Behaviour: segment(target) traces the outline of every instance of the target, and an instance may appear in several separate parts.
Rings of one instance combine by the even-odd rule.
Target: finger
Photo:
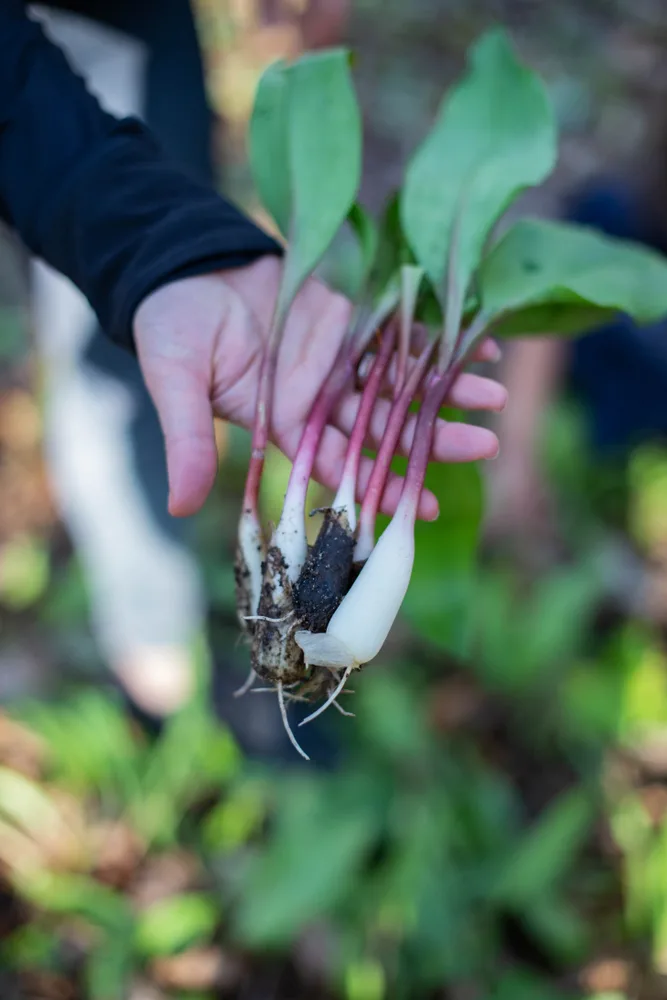
[[[437,434],[438,461],[466,462],[495,457],[498,451],[498,441],[495,435],[486,429],[457,423],[447,423]],[[341,476],[349,438],[337,428],[330,426],[325,429],[318,451],[313,476],[320,483],[333,491],[337,490]],[[390,516],[394,513],[399,500],[403,482],[402,478],[392,473],[388,480],[382,505],[382,512]],[[422,493],[418,515],[421,520],[434,520],[438,515],[438,499],[426,488]],[[357,488],[357,500],[361,503],[373,466],[372,458],[362,457]],[[296,430],[288,439],[280,441],[279,445],[289,459],[293,459],[299,440],[299,434]]]
[[[448,405],[470,410],[482,410],[501,411],[506,403],[507,393],[504,387],[492,380],[472,375],[463,375],[457,382],[447,400]],[[348,394],[340,404],[333,417],[332,423],[346,435],[350,435],[354,426],[361,400],[361,394]],[[375,405],[368,436],[365,443],[367,447],[377,448],[384,434],[391,409],[391,402],[383,399],[378,399]],[[401,452],[406,455],[412,444],[417,416],[413,414],[407,418],[401,441]],[[452,425],[444,420],[439,420],[436,427],[435,442],[439,440],[443,434],[447,436],[446,428]],[[434,445],[434,455],[437,450]]]
[[[318,450],[312,477],[318,483],[334,492],[338,489],[343,469],[348,442],[348,438],[336,428],[329,426],[324,431]],[[391,472],[387,485],[381,509],[384,514],[391,516],[396,510],[402,489],[403,479]],[[439,513],[437,498],[427,489],[422,492],[418,515],[422,520],[434,520]],[[360,463],[357,487],[357,501],[361,504],[373,466],[373,460],[363,456]],[[295,431],[277,443],[288,459],[293,460],[300,439],[299,432]]]
[[[465,410],[476,411],[482,410],[496,412],[502,411],[506,405],[508,396],[506,388],[497,381],[481,376],[464,373],[458,377],[447,396],[445,405]]]
[[[217,460],[212,407],[209,395],[208,378],[173,360],[165,360],[159,364],[152,363],[144,364],[146,380],[158,413],[165,440],[169,485],[169,512],[175,516],[188,516],[200,510],[213,485],[217,469]]]
[[[476,363],[497,363],[502,357],[500,348],[494,340],[487,338],[479,346],[469,360],[469,364]],[[374,352],[368,351],[362,358],[358,366],[356,384],[358,389],[362,389],[366,382],[372,368],[375,356]],[[397,376],[397,360],[394,354],[390,363],[380,392],[381,396],[392,396]],[[410,356],[406,369],[406,378],[413,369],[417,361],[416,357]],[[422,338],[422,348],[426,346],[427,341]]]
[[[482,341],[475,350],[470,361],[478,362],[497,363],[502,359],[502,350],[499,344],[494,339],[489,337]]]
[[[497,341],[490,337],[486,337],[476,347],[471,357],[470,361],[493,363],[499,362],[502,357],[502,351]],[[418,356],[426,346],[431,336],[427,327],[422,323],[414,322],[410,339],[410,354]]]

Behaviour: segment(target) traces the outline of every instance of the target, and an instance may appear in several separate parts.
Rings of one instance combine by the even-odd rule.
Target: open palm
[[[213,414],[248,429],[252,426],[262,348],[268,333],[280,279],[281,261],[268,256],[245,268],[181,280],[158,289],[142,303],[135,317],[135,339],[143,373],[158,410],[166,442],[170,489],[170,511],[178,516],[193,513],[202,505],[214,481],[217,460],[213,427]],[[350,313],[350,303],[313,278],[306,284],[293,306],[281,346],[276,382],[272,429],[273,440],[289,459],[293,458],[315,396],[329,372],[345,332]],[[332,416],[321,443],[314,475],[324,486],[336,488],[359,402],[358,392],[351,386]],[[440,421],[434,440],[433,459],[440,462],[469,461],[496,456],[498,445],[495,435],[484,428]],[[499,410],[505,405],[505,389],[493,381],[466,373],[459,378],[450,395],[449,404],[465,409]],[[388,417],[389,400],[377,404],[368,445],[372,447],[378,444]],[[391,513],[398,499],[401,481],[395,477],[388,485],[383,504],[386,513]],[[419,514],[429,520],[438,515],[436,498],[425,490]],[[415,421],[407,423],[402,443],[404,451],[409,448]],[[371,462],[366,458],[359,473],[361,490],[370,472]],[[491,359],[498,349],[489,341],[481,354]]]

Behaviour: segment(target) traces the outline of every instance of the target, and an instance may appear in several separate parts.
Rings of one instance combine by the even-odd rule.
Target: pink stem
[[[443,373],[435,372],[430,381],[420,408],[405,479],[397,514],[416,521],[418,508],[433,443],[433,438],[437,419],[446,397],[461,371],[461,364],[456,364]]]
[[[269,421],[272,410],[279,338],[275,325],[263,352],[259,376],[256,407],[252,435],[251,453],[244,493],[243,506],[244,511],[258,518],[259,494],[261,479],[269,436]]]
[[[405,310],[402,310],[399,337],[399,343],[397,355],[396,380],[394,388],[394,402],[398,399],[405,383],[412,328],[412,321],[413,317],[406,315]]]
[[[425,375],[434,353],[435,343],[430,343],[422,352],[407,380],[398,399],[393,404],[388,421],[365,493],[360,513],[359,530],[360,538],[364,536],[369,544],[374,537],[376,516],[379,509],[397,444],[402,432],[410,405]]]
[[[289,497],[290,504],[297,505],[305,504],[308,487],[320,441],[332,410],[346,386],[354,374],[356,357],[352,346],[343,343],[328,379],[322,387],[315,401],[299,444],[290,476],[286,494],[286,504]]]
[[[361,455],[375,406],[392,354],[396,338],[396,323],[392,322],[388,326],[382,339],[380,350],[376,356],[369,376],[363,391],[362,398],[349,441],[338,494],[349,494],[350,502],[354,504]]]
[[[349,383],[353,378],[358,364],[374,329],[362,326],[358,331],[353,330],[342,343],[328,377],[318,394],[312,408],[295,456],[286,492],[285,505],[294,510],[305,507],[307,492],[320,441],[331,412]]]

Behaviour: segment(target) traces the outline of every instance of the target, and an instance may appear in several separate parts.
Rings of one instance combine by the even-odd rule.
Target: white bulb
[[[289,581],[293,585],[298,579],[307,557],[308,547],[302,506],[298,503],[293,504],[287,498],[280,519],[275,529],[271,544],[277,547],[284,557]]]
[[[241,517],[239,527],[239,547],[249,574],[249,580],[248,589],[250,614],[257,614],[260,599],[262,583],[262,562],[264,555],[264,542],[260,524],[252,513],[244,511]]]
[[[357,579],[330,620],[326,633],[320,635],[302,631],[295,633],[295,640],[304,652],[306,661],[312,665],[336,667],[358,667],[372,660],[379,653],[387,638],[402,604],[409,585],[414,561],[414,529],[410,518],[400,514],[395,516],[380,538]]]

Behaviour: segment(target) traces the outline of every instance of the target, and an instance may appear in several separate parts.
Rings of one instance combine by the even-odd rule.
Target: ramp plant
[[[379,656],[406,594],[415,557],[414,528],[438,416],[455,381],[489,335],[578,334],[618,311],[646,323],[667,316],[667,263],[656,253],[570,225],[533,219],[519,221],[497,238],[497,226],[522,191],[542,183],[554,169],[558,148],[555,119],[543,82],[519,59],[505,32],[493,29],[473,44],[463,78],[445,95],[435,123],[408,166],[402,189],[377,224],[356,201],[361,175],[361,117],[355,96],[348,51],[337,49],[270,67],[260,82],[250,129],[251,162],[259,195],[287,241],[283,278],[262,366],[249,471],[239,531],[237,587],[239,617],[251,647],[252,670],[244,691],[260,679],[278,698],[285,727],[297,750],[305,757],[289,726],[286,707],[291,700],[321,701],[302,726],[332,705],[347,714],[338,701],[351,675]],[[265,532],[258,506],[259,487],[271,422],[274,381],[282,331],[297,291],[318,266],[343,225],[351,227],[359,243],[359,297],[336,360],[315,401],[293,465],[281,517],[270,536]],[[313,546],[307,546],[305,496],[324,429],[340,396],[361,373],[362,360],[366,370],[362,397],[337,492]],[[388,528],[376,539],[376,517],[409,412],[418,402],[419,410],[400,501]],[[389,380],[392,403],[369,481],[360,495],[359,464],[375,407]]]

